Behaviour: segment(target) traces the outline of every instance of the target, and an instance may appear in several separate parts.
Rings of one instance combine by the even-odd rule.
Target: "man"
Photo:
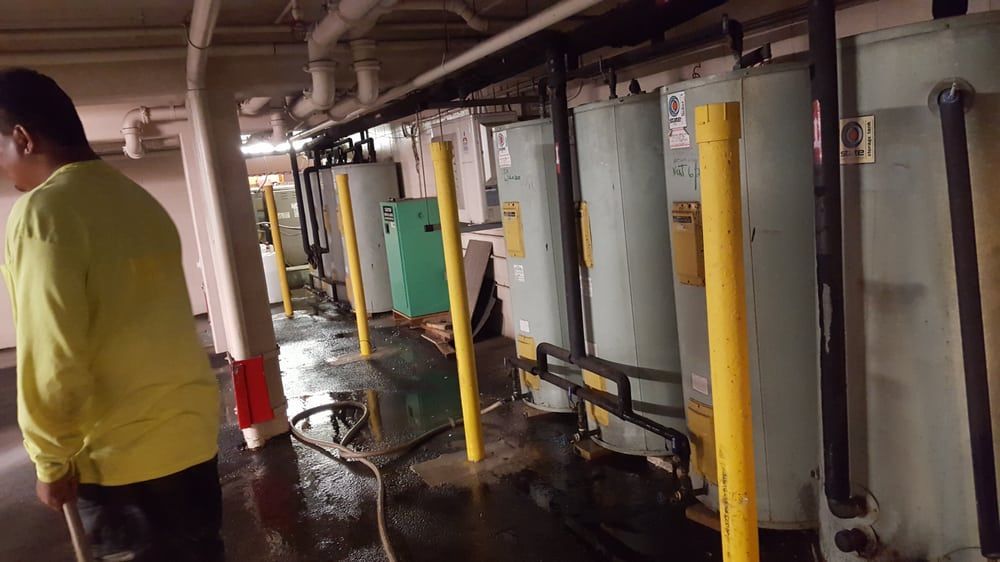
[[[145,191],[99,158],[91,149],[72,101],[52,79],[28,69],[0,69],[0,168],[23,194],[14,205],[7,225],[5,276],[12,300],[17,334],[18,418],[26,449],[37,470],[37,497],[53,510],[77,499],[96,553],[108,560],[221,561],[221,501],[216,462],[219,412],[217,385],[196,332],[182,268],[179,237],[166,211]]]

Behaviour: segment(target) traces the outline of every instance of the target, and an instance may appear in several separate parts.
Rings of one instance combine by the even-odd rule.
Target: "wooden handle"
[[[95,562],[91,554],[90,545],[80,517],[76,502],[74,501],[63,504],[63,510],[71,538],[76,557],[76,562]]]

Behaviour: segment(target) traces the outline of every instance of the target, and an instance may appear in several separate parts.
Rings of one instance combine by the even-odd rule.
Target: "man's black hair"
[[[76,147],[88,144],[81,121],[72,101],[52,78],[27,68],[0,68],[0,132],[10,135],[15,125],[20,125],[31,134],[44,138],[53,143],[63,147]]]

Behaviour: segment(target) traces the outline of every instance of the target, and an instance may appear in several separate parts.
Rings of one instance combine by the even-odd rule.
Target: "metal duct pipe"
[[[948,191],[963,360],[978,528],[982,556],[991,560],[1000,558],[1000,509],[998,509],[997,486],[989,388],[974,215],[965,118],[965,93],[955,86],[939,94],[938,102],[940,111]]]
[[[577,232],[577,213],[573,185],[568,101],[566,91],[566,77],[565,51],[551,48],[547,54],[548,76],[547,87],[550,100],[554,141],[561,244],[562,248],[564,283],[571,362],[587,355],[584,334],[578,245]]]
[[[839,113],[835,0],[809,0],[809,41],[812,60],[813,140],[816,247],[820,341],[821,401],[823,442],[824,489],[831,513],[840,518],[853,518],[865,513],[864,499],[852,496],[851,483],[847,389],[842,234],[841,187],[839,156]]]

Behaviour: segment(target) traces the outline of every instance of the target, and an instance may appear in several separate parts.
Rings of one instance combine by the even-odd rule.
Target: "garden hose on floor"
[[[456,419],[440,425],[420,435],[413,439],[386,449],[367,451],[356,451],[348,446],[367,421],[369,414],[367,406],[359,401],[337,401],[306,409],[292,417],[290,421],[291,431],[294,437],[306,444],[330,454],[339,459],[351,462],[359,462],[369,469],[375,476],[377,485],[377,523],[382,546],[390,562],[398,562],[388,535],[388,531],[385,519],[385,490],[381,470],[368,458],[391,455],[405,452],[423,443],[439,434],[462,424],[462,419]],[[297,428],[296,424],[319,412],[339,410],[343,408],[355,408],[363,413],[346,433],[340,442],[323,440],[309,436]],[[499,401],[481,410],[482,415],[488,414],[501,406],[504,401]],[[334,449],[331,454],[325,449]]]

